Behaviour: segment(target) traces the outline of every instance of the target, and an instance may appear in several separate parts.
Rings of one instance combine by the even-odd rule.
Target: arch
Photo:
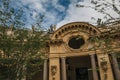
[[[99,29],[96,27],[86,22],[71,22],[73,23],[69,23],[62,26],[57,30],[54,32],[51,38],[55,39],[56,38],[57,38],[63,34],[66,32],[70,31],[71,30],[76,30],[74,29],[79,30],[77,29],[85,30],[93,34],[93,35],[96,34],[94,35],[99,34],[101,33]],[[57,37],[56,36],[57,34]]]

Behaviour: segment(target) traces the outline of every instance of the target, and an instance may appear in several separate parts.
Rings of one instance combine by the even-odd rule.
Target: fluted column
[[[48,75],[47,70],[47,59],[45,59],[44,62],[43,75],[43,80],[47,80],[48,78],[48,77],[47,73]]]
[[[61,60],[61,66],[62,76],[62,80],[67,80],[66,69],[66,61],[65,57],[62,57]]]
[[[98,76],[96,67],[95,56],[94,54],[90,54],[91,62],[92,70],[93,76],[93,80],[98,80]]]
[[[115,75],[116,80],[120,80],[120,71],[118,65],[117,60],[115,56],[115,54],[111,54],[112,59],[113,63],[113,67]]]

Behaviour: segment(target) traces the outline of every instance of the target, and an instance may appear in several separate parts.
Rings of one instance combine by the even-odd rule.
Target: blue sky
[[[13,6],[17,8],[18,7],[22,7],[24,9],[27,19],[26,18],[27,27],[31,27],[29,26],[34,25],[35,20],[35,16],[38,15],[44,14],[45,18],[44,16],[44,21],[42,23],[43,27],[48,28],[50,25],[55,24],[57,27],[58,28],[63,25],[70,22],[81,21],[88,22],[92,24],[96,23],[96,19],[98,18],[102,18],[103,16],[103,14],[98,13],[94,10],[89,8],[90,9],[86,8],[78,8],[77,9],[76,4],[80,3],[81,4],[90,5],[90,0],[13,0]],[[95,17],[95,19],[91,19],[91,17]]]

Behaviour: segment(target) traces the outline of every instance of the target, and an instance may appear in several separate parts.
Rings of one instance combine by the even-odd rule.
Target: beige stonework
[[[100,73],[101,80],[110,80],[114,80],[113,74],[110,61],[109,58],[110,57],[106,54],[98,54],[97,57],[98,57],[98,61]],[[103,66],[105,66],[106,68],[106,72],[102,67]],[[104,64],[105,60],[107,63],[105,63],[105,65]],[[102,64],[103,61],[103,65]],[[105,79],[105,78],[106,78],[107,79]]]
[[[80,74],[76,71],[78,68],[82,68],[84,67],[89,69],[88,74],[89,80],[93,80],[92,75],[93,77],[92,73],[93,71],[95,75],[100,76],[100,79],[97,80],[115,80],[114,77],[110,60],[109,59],[109,54],[103,54],[104,51],[101,49],[92,50],[90,49],[94,47],[94,43],[89,41],[89,38],[92,36],[98,36],[103,37],[103,33],[107,30],[102,31],[104,30],[100,28],[98,28],[88,23],[84,22],[75,22],[71,23],[64,25],[57,30],[50,36],[49,49],[49,57],[48,55],[49,61],[49,80],[58,80],[65,79],[65,75],[63,79],[61,72],[62,73],[64,73],[60,70],[64,70],[66,69],[66,74],[67,80],[69,80],[70,77],[71,79],[72,80],[77,80],[77,74]],[[84,40],[83,43],[85,44],[79,43],[83,45],[80,45],[80,48],[78,45],[76,49],[76,45],[75,48],[74,48],[69,45],[73,45],[75,44],[70,44],[70,40],[71,40],[76,37],[80,37],[82,42],[82,40]],[[61,69],[61,58],[64,57],[65,57],[66,67],[65,69],[65,65],[64,64],[64,69]],[[91,68],[95,68],[95,67],[92,66],[96,65],[98,69],[98,71],[96,68],[96,72],[91,70]],[[90,57],[91,54],[95,54],[96,55],[91,58],[93,58],[92,60],[94,65],[91,64],[92,63]],[[120,48],[112,48],[115,49],[116,51],[120,51]],[[112,42],[115,44],[116,44],[116,42]],[[113,47],[116,47],[114,44]],[[119,41],[119,40],[120,39],[116,40]],[[74,77],[71,77],[72,75]],[[97,61],[96,59],[97,57]],[[71,76],[69,76],[70,74]],[[97,74],[98,73],[100,74]]]
[[[60,80],[60,62],[59,58],[53,58],[49,59],[49,80]]]

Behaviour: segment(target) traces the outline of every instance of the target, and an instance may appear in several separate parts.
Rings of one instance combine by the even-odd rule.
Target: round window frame
[[[78,36],[80,35],[76,36],[73,36],[69,38],[67,43],[68,47],[72,50],[78,50],[82,49],[86,42],[83,36]],[[76,49],[71,47],[70,48],[69,42],[71,39],[76,38],[78,37],[83,38],[81,39],[85,42],[81,45],[80,46],[80,47]]]

